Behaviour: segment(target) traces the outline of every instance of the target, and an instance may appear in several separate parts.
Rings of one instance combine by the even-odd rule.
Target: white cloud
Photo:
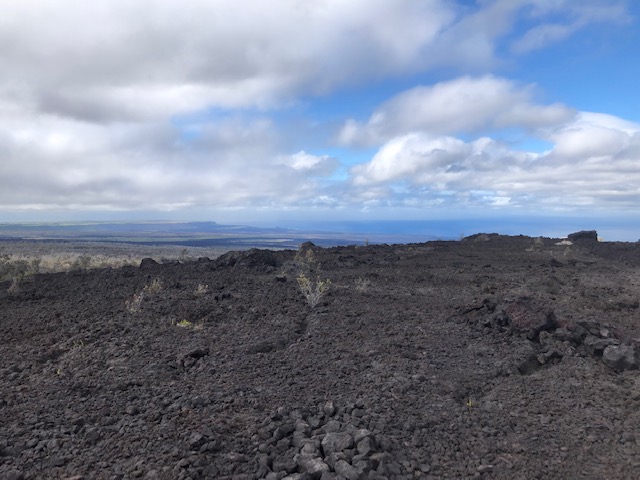
[[[17,210],[21,208],[126,209],[172,210],[180,208],[285,205],[306,201],[320,190],[319,182],[335,169],[335,160],[324,156],[315,156],[301,152],[288,156],[278,155],[273,139],[277,135],[269,121],[240,122],[233,120],[201,125],[196,140],[185,142],[178,130],[159,125],[112,124],[108,127],[91,123],[41,116],[39,123],[13,122],[8,129],[0,123],[0,146],[4,158],[0,165],[0,208]]]
[[[3,3],[0,26],[0,208],[174,209],[198,205],[219,206],[291,205],[320,199],[337,160],[290,149],[282,138],[287,135],[258,112],[296,102],[303,95],[327,94],[338,88],[422,70],[424,49],[454,17],[448,2],[440,0],[352,0],[315,0],[303,3],[296,0],[187,0],[178,3],[155,0],[96,0],[92,2],[27,0]],[[182,116],[215,108],[224,110],[222,121],[181,124]]]
[[[614,116],[589,112],[581,112],[574,122],[559,128],[548,135],[549,140],[553,141],[555,145],[552,153],[554,157],[567,158],[579,158],[586,159],[616,155],[623,151],[630,146],[633,140],[633,135],[640,130],[640,125],[625,121]]]
[[[535,25],[514,48],[524,50],[547,44],[550,28],[569,32],[595,21],[618,21],[627,14],[623,4],[591,0],[575,5],[571,2],[548,2],[541,0],[496,0],[465,8],[445,0],[311,0],[303,2],[296,0],[185,0],[177,3],[154,0],[94,0],[90,2],[26,0],[3,3],[0,23],[0,97],[8,90],[39,111],[99,122],[155,118],[211,107],[270,107],[298,100],[300,95],[324,94],[346,85],[351,86],[395,75],[421,72],[431,67],[444,65],[485,71],[496,64],[495,51],[498,40],[511,31],[518,16],[529,11]],[[545,23],[547,16],[560,13],[569,16],[567,22],[556,25]]]
[[[338,139],[344,144],[353,144],[376,145],[403,132],[412,131],[420,131],[432,134],[446,134],[513,127],[518,127],[530,130],[556,125],[569,119],[575,114],[573,110],[561,104],[541,105],[534,102],[534,86],[521,87],[509,80],[493,76],[471,77],[466,76],[431,86],[420,86],[398,94],[377,108],[366,124],[361,124],[354,120],[348,120],[342,130]]]
[[[603,2],[589,0],[582,11],[566,0],[556,7],[542,0],[497,0],[477,2],[467,7],[445,0],[185,0],[179,3],[156,0],[26,0],[2,2],[0,25],[0,209],[38,208],[113,209],[171,209],[199,207],[234,208],[240,206],[286,208],[296,205],[343,206],[352,202],[373,207],[395,195],[405,205],[445,203],[464,190],[464,181],[474,187],[467,200],[482,198],[496,205],[517,202],[501,164],[507,158],[512,171],[534,172],[528,165],[533,154],[514,152],[487,137],[467,142],[454,136],[460,132],[482,135],[487,130],[514,127],[541,132],[556,145],[552,153],[535,161],[541,166],[596,152],[592,162],[614,155],[617,167],[631,168],[638,149],[637,135],[591,116],[567,125],[574,111],[561,105],[536,102],[534,87],[483,74],[501,61],[495,54],[499,41],[510,33],[521,12],[529,12],[534,26],[515,48],[524,51],[549,43],[538,39],[554,15],[570,13],[561,23],[569,34],[602,16],[616,22],[624,10],[611,15],[595,8]],[[339,160],[323,154],[321,147],[302,145],[293,126],[286,132],[271,111],[314,98],[325,98],[333,92],[390,79],[405,78],[442,66],[473,70],[478,75],[406,90],[379,107],[365,124],[350,119],[341,131],[344,144],[384,145],[371,163],[354,168],[354,184],[345,185],[332,178]],[[481,194],[473,173],[488,182],[487,172],[493,172],[503,193]],[[391,184],[406,180],[411,186],[401,192]],[[439,193],[423,200],[416,190]]]
[[[424,175],[433,175],[432,179],[444,169],[448,170],[457,165],[459,161],[469,157],[473,147],[454,137],[439,137],[431,138],[427,135],[417,134],[409,134],[404,136],[392,139],[383,146],[367,165],[354,167],[354,184],[359,185],[392,181],[402,179],[414,183],[421,183],[428,180]]]
[[[421,58],[425,47],[454,16],[449,7],[440,0],[415,1],[411,0],[330,0],[302,2],[295,0],[257,0],[249,2],[234,0],[186,0],[178,3],[153,0],[95,0],[90,2],[27,0],[19,2],[4,2],[0,22],[0,56],[4,59],[0,68],[0,89],[19,86],[24,101],[33,104],[41,111],[94,121],[155,118],[214,106],[225,107],[265,107],[294,100],[301,94],[323,93],[345,84],[355,84],[372,78],[420,70],[424,64]]]
[[[292,155],[279,157],[282,164],[287,165],[297,171],[301,171],[323,175],[329,175],[338,167],[338,162],[327,155],[318,156],[306,153],[305,151],[300,151]]]
[[[618,152],[624,148],[629,142],[629,136],[622,131],[596,126],[592,126],[584,128],[574,127],[566,129],[552,137],[557,141],[553,151],[556,156],[563,158],[580,158],[587,159],[597,157],[609,156]]]
[[[450,186],[471,175],[483,172],[491,173],[504,168],[521,168],[535,159],[537,155],[513,151],[489,138],[483,137],[468,143],[454,137],[432,136],[420,133],[414,133],[392,139],[383,146],[369,163],[354,167],[352,171],[354,185],[378,184],[385,182],[403,181],[415,185],[428,185],[437,190],[448,191]]]
[[[544,153],[518,151],[489,138],[480,138],[469,143],[453,137],[413,133],[393,138],[383,145],[370,162],[352,168],[352,182],[356,190],[389,188],[385,198],[393,202],[405,202],[409,198],[426,206],[438,201],[444,205],[557,209],[586,208],[636,208],[640,203],[640,125],[607,115],[583,112],[570,122],[557,128],[549,138],[555,142],[554,149]]]

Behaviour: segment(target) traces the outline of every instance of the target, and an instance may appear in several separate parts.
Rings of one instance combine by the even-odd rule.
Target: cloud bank
[[[628,207],[638,203],[639,125],[608,115],[582,112],[560,102],[543,101],[544,93],[536,84],[522,83],[493,71],[502,64],[564,40],[596,24],[627,25],[630,18],[624,1],[549,2],[545,0],[491,0],[474,3],[439,0],[251,0],[187,0],[178,3],[155,0],[96,0],[92,2],[27,0],[4,3],[0,17],[0,196],[0,211],[51,210],[129,210],[188,211],[195,208],[294,209],[323,208],[358,209],[378,206],[475,206],[531,208]],[[361,118],[347,114],[328,125],[314,115],[316,107],[348,92],[387,83],[403,84]],[[506,141],[509,132],[551,145],[546,151],[530,150]],[[280,116],[298,108],[304,112],[305,122],[282,123]],[[300,138],[313,138],[310,146],[300,145]],[[364,161],[362,151],[375,152]]]
[[[146,119],[187,112],[209,107],[268,107],[294,101],[301,95],[324,93],[346,83],[358,84],[373,78],[420,70],[423,51],[440,31],[453,20],[453,14],[441,0],[418,2],[410,0],[345,1],[332,0],[301,2],[294,0],[258,0],[247,2],[232,0],[188,0],[178,3],[153,0],[97,0],[91,2],[29,0],[3,5],[0,51],[3,61],[3,77],[13,80],[6,85],[22,105],[28,104],[42,112],[97,122]]]
[[[410,133],[392,138],[386,142],[369,162],[352,168],[353,186],[365,190],[372,186],[379,188],[383,184],[390,188],[379,199],[381,203],[396,199],[402,202],[409,198],[414,206],[418,198],[423,206],[444,205],[527,208],[533,206],[555,211],[568,211],[574,208],[598,209],[603,208],[627,209],[636,207],[640,201],[640,126],[608,115],[581,112],[570,122],[557,126],[548,133],[548,139],[554,143],[553,149],[541,153],[516,150],[491,138],[482,137],[470,142],[449,136],[437,136],[422,132]],[[402,194],[395,195],[394,189]]]
[[[562,104],[540,105],[533,101],[533,86],[519,87],[506,79],[487,76],[476,78],[466,76],[431,86],[418,86],[395,96],[376,109],[366,124],[360,124],[354,120],[349,120],[342,129],[339,138],[342,143],[372,145],[379,144],[381,140],[391,138],[399,133],[418,130],[434,133],[465,133],[513,127],[534,130],[544,127],[556,125],[570,119],[576,112]]]

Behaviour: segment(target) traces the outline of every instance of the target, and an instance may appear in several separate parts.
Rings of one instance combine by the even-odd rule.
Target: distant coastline
[[[23,241],[62,242],[66,241],[124,243],[142,245],[170,245],[190,247],[259,248],[296,248],[302,243],[310,241],[318,245],[327,247],[343,245],[377,243],[413,243],[442,238],[431,235],[417,235],[406,233],[354,231],[333,231],[320,228],[302,230],[276,227],[258,227],[246,225],[224,225],[213,222],[86,222],[37,223],[0,223],[0,241]]]
[[[320,246],[326,247],[346,245],[419,243],[434,240],[456,240],[480,232],[537,237],[562,238],[572,231],[596,230],[605,241],[637,242],[640,237],[640,225],[634,225],[614,219],[564,218],[529,218],[524,219],[510,218],[487,218],[426,220],[286,221],[280,226],[269,221],[248,222],[244,224],[223,224],[212,221],[82,221],[50,222],[0,222],[0,241],[12,241],[21,240],[44,241],[105,242],[144,245],[169,245],[191,247],[219,247],[227,249],[264,248],[276,249],[295,248],[303,242],[310,241]]]

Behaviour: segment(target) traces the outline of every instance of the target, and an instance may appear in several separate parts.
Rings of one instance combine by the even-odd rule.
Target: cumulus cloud
[[[448,136],[433,136],[421,133],[414,133],[392,139],[381,148],[369,163],[357,166],[352,169],[354,185],[374,184],[384,182],[403,181],[416,185],[429,185],[441,190],[448,190],[448,187],[473,174],[481,172],[492,173],[502,168],[522,168],[536,158],[535,154],[513,151],[492,139],[483,137],[471,142],[466,142],[457,138]]]
[[[497,40],[512,29],[518,14],[528,11],[537,23],[514,48],[521,50],[548,44],[548,38],[566,36],[577,28],[595,21],[614,21],[625,16],[624,4],[588,0],[577,6],[569,2],[548,2],[541,0],[496,0],[465,8],[443,0],[366,0],[338,1],[257,0],[249,3],[235,0],[186,0],[180,3],[151,0],[96,0],[91,2],[30,0],[4,3],[0,23],[0,90],[10,89],[25,102],[43,112],[98,122],[154,118],[210,107],[269,107],[295,101],[300,95],[323,94],[340,87],[407,73],[416,73],[440,64],[468,68],[472,62],[483,71],[494,65]],[[555,25],[545,23],[547,16],[561,12],[574,23]],[[562,35],[547,33],[555,27]]]
[[[567,209],[585,207],[614,207],[629,208],[640,204],[640,171],[638,161],[640,150],[640,125],[607,115],[582,112],[573,120],[555,130],[550,137],[555,143],[554,149],[542,153],[519,151],[487,137],[468,142],[455,137],[413,133],[393,138],[384,144],[370,162],[353,167],[351,171],[354,189],[366,190],[372,185],[381,194],[380,199],[406,203],[408,198],[414,203],[425,205],[441,204],[474,206]],[[387,193],[379,188],[388,187]]]
[[[521,87],[509,80],[493,76],[471,77],[466,76],[431,86],[420,86],[398,94],[377,108],[366,123],[362,124],[352,119],[346,122],[339,135],[339,140],[344,144],[376,145],[403,132],[412,131],[421,131],[433,134],[445,134],[514,127],[518,127],[530,130],[556,125],[571,118],[575,112],[562,104],[541,105],[534,102],[534,86]]]
[[[338,161],[326,155],[320,155],[320,156],[309,154],[304,151],[300,151],[294,154],[280,157],[282,164],[286,165],[299,172],[306,172],[313,174],[327,176],[331,174],[339,165]]]
[[[487,137],[470,142],[456,137],[460,132],[488,136],[484,130],[515,127],[543,133],[556,147],[548,156],[535,161],[541,166],[595,152],[604,159],[619,145],[617,158],[631,162],[638,145],[635,134],[591,116],[572,123],[573,110],[563,105],[537,103],[534,88],[482,73],[501,61],[496,57],[497,41],[510,33],[519,14],[527,11],[533,26],[513,49],[523,52],[549,43],[550,16],[565,15],[559,39],[606,14],[595,9],[601,2],[584,0],[582,14],[572,3],[541,0],[499,0],[459,3],[442,0],[185,0],[179,3],[154,0],[24,0],[3,2],[0,23],[0,209],[172,209],[202,207],[321,205],[338,207],[353,202],[371,207],[393,195],[408,205],[422,202],[420,192],[440,191],[428,201],[445,202],[457,192],[455,178],[469,181],[470,172],[498,172],[496,164],[508,157],[516,169],[526,169],[534,154],[514,152]],[[381,80],[407,78],[441,66],[477,70],[476,75],[407,90],[379,106],[368,121],[349,120],[339,135],[343,144],[381,147],[374,160],[353,170],[354,181],[343,185],[332,176],[348,167],[318,149],[290,140],[300,132],[284,130],[276,119],[279,109]],[[507,186],[504,195],[494,195],[494,205],[512,201]],[[396,184],[412,177],[409,188],[399,193]],[[607,21],[615,21],[625,12],[619,8]],[[482,197],[486,189],[475,187],[473,198]]]
[[[0,141],[3,157],[0,167],[0,207],[7,209],[34,208],[59,208],[123,210],[143,207],[152,210],[167,210],[203,206],[215,207],[285,205],[306,200],[317,192],[319,179],[332,173],[336,161],[326,156],[315,156],[302,152],[288,156],[278,154],[273,141],[276,134],[269,120],[259,120],[249,123],[232,120],[201,125],[196,140],[186,142],[179,131],[161,124],[143,126],[126,124],[111,125],[108,129],[103,126],[76,120],[62,120],[43,116],[37,124],[12,122],[10,129],[0,127]]]
[[[632,142],[634,134],[640,129],[639,125],[610,115],[590,112],[582,112],[577,116],[575,121],[563,126],[548,134],[548,139],[552,141],[555,145],[552,153],[554,157],[567,158],[579,158],[588,159],[616,155],[628,148]]]
[[[438,0],[418,2],[411,0],[329,0],[302,2],[295,0],[187,0],[178,3],[153,0],[97,0],[92,2],[29,0],[3,4],[0,26],[0,161],[0,208],[174,209],[195,206],[286,206],[299,202],[331,203],[334,196],[323,195],[323,179],[336,169],[336,159],[287,148],[286,133],[275,128],[267,112],[297,102],[301,96],[329,94],[335,89],[402,74],[414,73],[424,68],[423,50],[455,16],[448,1]],[[224,119],[199,123],[179,120],[184,116],[213,109],[222,110]]]
[[[99,122],[127,119],[154,118],[213,106],[226,107],[266,107],[296,99],[298,95],[325,92],[345,83],[356,84],[366,79],[416,70],[423,65],[422,50],[452,18],[452,11],[440,0],[417,2],[410,0],[344,1],[336,0],[301,2],[290,0],[259,0],[247,3],[234,0],[188,0],[178,3],[153,0],[97,0],[91,2],[28,0],[4,4],[0,24],[0,54],[3,60],[0,70],[0,86],[26,85],[21,94],[41,111]]]

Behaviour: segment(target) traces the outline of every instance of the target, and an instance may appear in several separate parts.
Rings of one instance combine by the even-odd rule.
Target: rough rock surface
[[[574,242],[587,241],[596,242],[598,239],[597,231],[593,230],[588,231],[581,231],[572,233],[568,235],[568,240]]]
[[[0,284],[0,479],[408,479],[412,478],[563,479],[640,478],[640,375],[636,339],[640,338],[640,244],[584,242],[570,246],[553,239],[476,235],[463,241],[394,246],[308,248],[315,255],[311,278],[331,279],[330,290],[312,310],[299,290],[295,272],[301,268],[296,252],[251,251],[230,253],[217,260],[165,265],[146,260],[140,268],[41,275],[25,280],[17,292],[8,292],[9,282]]]

